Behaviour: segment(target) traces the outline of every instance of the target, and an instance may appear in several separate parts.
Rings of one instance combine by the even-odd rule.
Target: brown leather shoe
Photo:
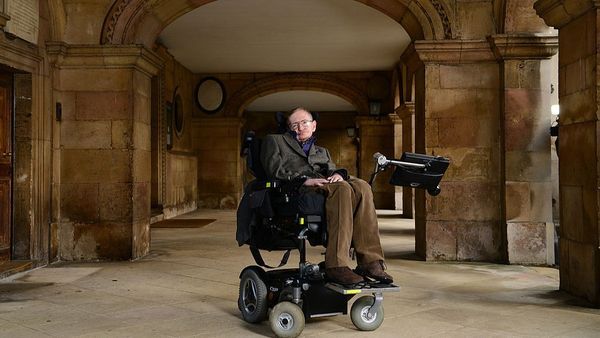
[[[388,274],[384,271],[385,263],[380,260],[376,260],[378,261],[373,261],[364,265],[360,265],[356,268],[355,272],[360,275],[374,279],[382,283],[388,284],[393,282],[393,277]]]
[[[336,267],[332,268],[326,268],[325,273],[330,280],[337,283],[345,285],[349,285],[364,282],[364,278],[359,275],[355,273],[348,267]]]

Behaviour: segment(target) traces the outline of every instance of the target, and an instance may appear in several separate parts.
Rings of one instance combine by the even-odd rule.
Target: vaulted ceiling
[[[401,25],[375,9],[356,1],[340,0],[219,0],[200,7],[182,16],[171,24],[161,33],[159,40],[179,62],[194,73],[269,72],[360,71],[391,70],[411,40]],[[249,109],[281,109],[280,104],[287,101],[307,100],[318,103],[322,110],[338,110],[345,106],[338,99],[328,94],[309,92],[297,92],[286,98],[284,94],[270,95],[272,101],[264,99],[250,106]],[[345,108],[352,107],[347,103]]]

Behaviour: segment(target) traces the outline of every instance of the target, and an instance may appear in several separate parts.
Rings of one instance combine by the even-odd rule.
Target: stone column
[[[500,63],[503,87],[503,153],[505,185],[504,190],[504,209],[506,220],[507,259],[511,264],[554,264],[554,232],[552,220],[552,190],[550,140],[549,131],[551,94],[550,90],[552,63],[549,59],[558,51],[558,40],[557,36],[511,35],[492,35],[489,40]]]
[[[233,117],[223,118],[197,118],[193,120],[193,148],[198,156],[198,207],[207,208],[236,209],[243,189],[243,175],[240,155],[241,137],[241,128],[244,122],[243,118]]]
[[[360,142],[359,149],[359,177],[368,181],[374,169],[374,163],[373,154],[379,152],[389,157],[394,157],[394,126],[388,116],[378,117],[367,117],[363,116],[356,118],[356,126],[358,129]],[[376,208],[383,209],[394,209],[394,197],[395,191],[394,187],[388,183],[393,170],[387,170],[377,176],[373,189],[374,199]]]
[[[48,43],[48,53],[52,58],[54,86],[54,102],[61,105],[62,111],[54,137],[55,175],[54,186],[57,190],[59,255],[62,260],[117,260],[134,259],[144,256],[149,251],[150,241],[149,221],[150,217],[150,193],[151,78],[158,73],[163,61],[152,52],[140,46],[114,46],[68,45],[60,43]]]
[[[599,71],[600,59],[600,2],[591,0],[540,0],[535,3],[536,11],[548,25],[559,29],[559,100],[560,104],[559,153],[560,227],[560,288],[600,307],[600,225],[599,221],[600,205],[599,185],[600,171],[599,161],[600,119],[598,90],[600,83]]]
[[[402,121],[398,115],[394,114],[390,114],[389,117],[393,125],[394,151],[390,156],[391,157],[398,159],[402,156],[402,146],[403,128]],[[394,188],[394,210],[403,210],[403,190],[408,190],[396,185]]]
[[[398,158],[405,152],[414,152],[414,120],[415,106],[413,102],[405,102],[396,109],[396,115],[400,118],[402,131],[401,132],[401,146]],[[402,191],[402,203],[403,217],[408,218],[413,218],[413,188],[404,188]]]
[[[417,189],[415,200],[417,253],[429,260],[503,261],[502,206],[500,171],[500,134],[499,66],[487,41],[483,40],[469,41],[418,41],[413,44],[417,54],[422,63],[422,68],[416,72],[415,119],[415,152],[450,157],[451,164],[441,184],[442,194],[432,197]]]

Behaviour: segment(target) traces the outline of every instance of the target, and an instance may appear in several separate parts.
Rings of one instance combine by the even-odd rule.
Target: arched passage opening
[[[153,180],[153,185],[175,183],[177,187],[153,187],[151,191],[164,191],[163,206],[168,210],[165,214],[174,215],[195,206],[234,208],[242,190],[240,159],[229,156],[215,158],[212,149],[218,148],[236,154],[241,131],[247,123],[246,107],[259,97],[287,90],[314,90],[339,96],[355,106],[357,117],[353,124],[358,127],[363,147],[358,149],[356,170],[359,176],[368,178],[372,164],[371,154],[376,151],[383,151],[394,157],[398,151],[394,148],[402,137],[393,133],[404,130],[395,126],[403,121],[394,117],[397,113],[392,90],[397,87],[394,83],[414,76],[416,69],[411,69],[410,74],[393,78],[405,47],[394,47],[397,32],[377,33],[368,39],[359,34],[374,28],[374,21],[360,21],[368,14],[402,31],[407,42],[425,39],[447,39],[452,37],[452,28],[446,7],[438,1],[366,1],[290,2],[285,16],[299,21],[298,32],[314,27],[313,15],[298,16],[296,5],[317,4],[321,7],[311,13],[320,13],[322,20],[336,22],[356,36],[354,44],[373,54],[356,54],[357,49],[346,53],[345,57],[332,52],[337,62],[321,63],[323,56],[311,65],[310,54],[305,54],[304,67],[277,67],[279,61],[288,59],[275,53],[270,59],[270,68],[243,68],[244,60],[252,60],[252,53],[234,46],[236,67],[194,67],[177,48],[177,37],[169,33],[171,29],[195,14],[215,10],[210,15],[192,20],[196,23],[227,18],[236,23],[252,14],[236,17],[224,1],[202,1],[190,3],[159,1],[149,3],[134,1],[115,1],[105,19],[101,35],[101,43],[106,45],[140,43],[157,50],[168,59],[163,82],[156,89],[164,99],[155,105],[159,111],[173,107],[173,97],[163,93],[172,93],[178,88],[188,108],[184,113],[189,132],[167,134],[165,140],[172,140],[171,151],[163,150],[164,156],[153,156],[151,160],[163,159],[163,163],[157,163],[152,167],[163,168],[162,179]],[[194,106],[194,92],[186,103],[187,90],[206,77],[217,77],[224,85],[228,98],[219,112],[209,114]],[[215,26],[208,26],[204,30],[200,28],[195,36],[217,35],[222,37],[220,43],[225,44],[232,31],[223,30]],[[262,6],[261,21],[269,21],[277,2],[258,1],[244,6]],[[394,188],[386,187],[376,199],[387,200],[383,207],[392,209],[403,204],[395,202]],[[194,55],[206,65],[212,61],[202,58],[215,44],[191,43],[187,44],[202,46],[203,50],[196,53],[187,53],[187,57]],[[185,187],[196,178],[198,182],[198,201],[188,201],[191,190]],[[375,59],[377,54],[395,55],[384,64],[367,65],[365,61]],[[181,182],[171,182],[168,168],[179,168],[176,177],[183,178]],[[198,154],[196,177],[188,169],[195,164],[189,157]],[[273,23],[270,30],[262,33],[261,37],[277,36],[280,32],[273,32],[272,27],[282,27]],[[240,24],[234,34],[239,34],[258,22],[247,25]],[[226,55],[218,58],[219,66],[228,65]],[[301,44],[300,54],[315,46]],[[329,45],[337,45],[344,38],[330,41]],[[320,33],[335,32],[333,25]],[[359,20],[348,26],[341,17],[348,21]],[[340,130],[350,127],[344,120],[344,127],[336,126]],[[161,133],[161,128],[153,128],[153,132]],[[165,129],[170,129],[168,118]],[[219,139],[224,134],[229,140]],[[424,132],[414,134],[424,137]],[[352,32],[350,28],[362,28]]]

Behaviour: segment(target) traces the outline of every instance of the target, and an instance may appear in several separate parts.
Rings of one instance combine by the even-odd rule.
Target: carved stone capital
[[[406,49],[401,56],[401,62],[405,64],[409,70],[413,70],[413,71],[419,68],[422,64],[422,63],[416,50],[415,47],[414,43],[412,43],[408,45]]]
[[[61,42],[48,42],[46,45],[48,54],[50,58],[50,62],[59,68],[133,68],[150,76],[157,75],[164,65],[162,58],[152,51],[143,46],[137,45],[71,45]]]
[[[537,0],[534,5],[536,12],[545,22],[549,26],[556,28],[560,28],[572,21],[574,19],[580,16],[589,10],[600,7],[600,0]]]
[[[487,62],[497,60],[489,44],[486,40],[441,40],[433,41],[423,40],[421,41],[415,41],[414,46],[420,60],[425,63],[451,63],[455,64],[466,63]]]
[[[390,120],[393,124],[400,124],[402,123],[402,119],[396,114],[389,114],[388,116]]]
[[[558,52],[558,36],[554,35],[541,36],[529,35],[505,34],[488,36],[488,40],[498,60],[519,59],[549,59]]]
[[[0,28],[4,28],[9,20],[10,20],[10,16],[7,14],[3,12],[0,12]]]
[[[403,120],[407,118],[411,118],[414,116],[415,112],[415,103],[413,102],[406,102],[397,107],[395,111],[395,112],[398,117]]]

